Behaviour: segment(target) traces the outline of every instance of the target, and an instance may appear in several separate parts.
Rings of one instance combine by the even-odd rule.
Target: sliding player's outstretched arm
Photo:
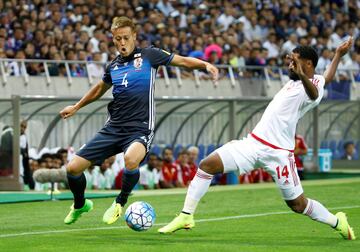
[[[70,117],[76,113],[79,109],[96,100],[100,98],[111,86],[112,85],[107,84],[102,80],[100,80],[97,84],[90,89],[75,105],[71,105],[66,107],[62,110],[60,112],[61,117],[64,119]]]
[[[330,64],[325,71],[323,75],[325,79],[325,86],[331,82],[334,77],[335,74],[339,63],[342,57],[349,51],[351,47],[353,42],[353,38],[351,37],[346,41],[344,42],[336,48],[336,51],[331,63]]]
[[[172,66],[176,66],[183,67],[191,69],[205,69],[212,75],[212,79],[215,85],[217,85],[219,70],[213,65],[207,62],[191,57],[184,57],[179,55],[175,55],[170,63]]]

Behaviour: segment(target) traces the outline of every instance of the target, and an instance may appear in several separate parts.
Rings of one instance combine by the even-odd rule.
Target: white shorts
[[[221,158],[224,168],[224,173],[239,170],[240,174],[244,174],[258,168],[262,168],[268,172],[271,175],[281,191],[284,200],[292,200],[300,196],[303,192],[299,177],[296,170],[295,162],[293,153],[287,150],[279,149],[275,149],[262,143],[255,139],[250,135],[242,140],[234,140],[224,145],[215,151]]]

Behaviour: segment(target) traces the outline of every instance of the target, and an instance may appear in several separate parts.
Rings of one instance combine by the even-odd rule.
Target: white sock
[[[308,202],[306,207],[303,213],[304,214],[308,216],[312,219],[316,221],[324,223],[329,225],[334,228],[337,224],[338,220],[336,216],[329,212],[322,204],[315,200],[309,199],[308,197]]]
[[[187,193],[184,204],[183,212],[193,214],[195,211],[198,203],[203,196],[204,196],[208,189],[210,185],[213,175],[207,173],[200,169],[198,169],[196,174],[190,184]]]

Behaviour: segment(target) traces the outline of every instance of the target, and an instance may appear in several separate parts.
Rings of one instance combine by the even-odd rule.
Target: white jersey
[[[253,131],[253,136],[259,140],[267,143],[276,147],[288,150],[293,150],[295,145],[295,134],[298,121],[305,113],[319,104],[324,94],[324,90],[325,80],[323,76],[319,75],[314,75],[314,78],[309,80],[315,85],[318,90],[318,98],[315,100],[311,100],[306,93],[305,89],[301,81],[296,81],[290,80],[285,85],[274,97],[267,107],[261,119]]]

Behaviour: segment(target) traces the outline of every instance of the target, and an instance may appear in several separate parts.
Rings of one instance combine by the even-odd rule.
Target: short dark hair
[[[352,141],[348,141],[346,142],[345,142],[343,147],[344,147],[345,150],[349,145],[354,145],[354,142]]]
[[[291,52],[296,53],[298,53],[299,54],[301,59],[306,59],[311,60],[314,68],[315,68],[318,62],[318,55],[316,51],[313,47],[309,46],[298,46]]]
[[[173,149],[172,148],[167,146],[168,147],[163,148],[162,152],[162,156],[164,156],[166,150],[169,150],[173,152]]]
[[[150,152],[148,155],[148,159],[150,156],[154,156],[158,159],[159,156],[157,156],[159,155],[154,152]]]

